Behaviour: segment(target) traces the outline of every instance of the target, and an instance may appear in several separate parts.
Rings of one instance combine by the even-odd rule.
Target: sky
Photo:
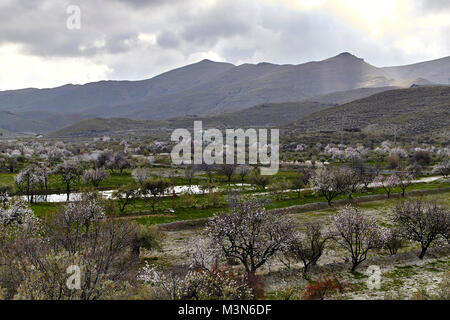
[[[282,64],[297,64],[325,59],[343,52],[349,52],[378,67],[407,64],[450,56],[450,0],[444,0],[76,0],[0,0],[0,90],[34,87],[38,88],[55,87],[69,83],[80,84],[102,80],[137,80],[150,78],[166,71],[205,59],[229,62],[235,64],[267,62]]]

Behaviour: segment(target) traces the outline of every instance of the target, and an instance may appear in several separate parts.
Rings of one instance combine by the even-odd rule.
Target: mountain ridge
[[[123,117],[138,120],[159,120],[190,115],[207,116],[242,110],[265,103],[281,103],[301,101],[339,91],[349,91],[354,89],[398,86],[408,87],[414,84],[433,84],[443,80],[450,72],[450,57],[405,66],[381,68],[368,64],[364,60],[349,53],[345,52],[331,58],[294,65],[287,64],[281,65],[264,62],[257,64],[242,64],[237,66],[231,63],[217,62],[205,59],[197,63],[174,69],[149,79],[136,81],[118,80],[93,82],[82,85],[69,84],[55,88],[39,89],[30,88],[0,92],[0,111],[8,111],[14,113],[22,123],[19,127],[23,126],[39,132],[50,132],[71,123],[69,115],[74,115],[73,124],[81,119],[100,117]],[[28,114],[46,114],[46,119],[42,125],[30,120]],[[0,119],[0,128],[16,131],[21,131],[11,126],[6,119]]]

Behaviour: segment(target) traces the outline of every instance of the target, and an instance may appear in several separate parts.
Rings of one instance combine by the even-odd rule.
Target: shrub
[[[423,166],[424,165],[429,165],[431,161],[431,156],[429,152],[421,150],[415,152],[413,158],[414,162],[419,164]]]
[[[344,289],[347,285],[339,280],[336,276],[331,277],[325,277],[316,281],[310,283],[306,286],[304,294],[304,300],[324,300],[328,296],[334,293],[338,292],[343,293]]]

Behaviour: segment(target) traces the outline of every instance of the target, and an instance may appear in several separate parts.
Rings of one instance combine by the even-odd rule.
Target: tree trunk
[[[70,184],[67,184],[66,188],[67,198],[67,202],[69,202],[70,198]]]
[[[427,249],[427,247],[422,247],[421,252],[419,255],[419,259],[422,260],[424,257],[426,253]]]

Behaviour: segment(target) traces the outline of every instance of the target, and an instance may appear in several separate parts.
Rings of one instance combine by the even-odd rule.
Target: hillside
[[[400,80],[407,80],[411,81],[422,78],[428,81],[435,83],[442,84],[450,84],[450,57],[430,61],[413,64],[404,66],[386,67],[381,69],[388,74],[392,78]]]
[[[325,131],[339,131],[343,129],[360,129],[367,132],[392,132],[396,126],[398,134],[411,135],[427,134],[433,132],[444,132],[450,130],[450,86],[425,86],[406,89],[389,90],[363,99],[358,100],[311,114],[286,126],[298,133]]]
[[[291,122],[293,118],[298,118],[312,113],[321,110],[332,107],[334,105],[315,102],[293,102],[291,103],[286,103],[266,104],[253,107],[240,111],[221,114],[216,116],[204,117],[192,116],[178,117],[165,120],[135,120],[124,118],[112,118],[108,119],[102,118],[87,119],[61,129],[51,134],[53,136],[62,136],[85,135],[98,133],[115,132],[135,130],[145,130],[185,128],[192,128],[194,121],[202,120],[204,128],[239,128],[280,126]]]

